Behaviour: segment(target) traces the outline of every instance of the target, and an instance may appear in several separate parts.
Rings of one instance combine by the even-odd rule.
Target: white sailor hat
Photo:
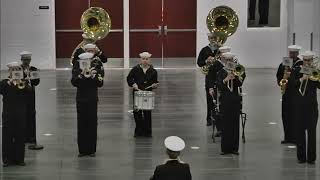
[[[177,152],[181,151],[185,148],[185,144],[184,140],[179,137],[175,136],[170,136],[166,138],[164,142],[166,148],[171,151]]]
[[[143,52],[138,55],[142,58],[149,58],[153,55],[148,52]]]
[[[94,54],[92,53],[86,52],[81,54],[78,56],[81,60],[87,59],[89,59],[93,58]]]
[[[33,53],[28,51],[24,51],[20,53],[21,59],[26,58],[31,58],[32,54]]]
[[[288,50],[293,52],[297,52],[301,50],[301,46],[295,45],[290,45],[289,47],[288,45]]]
[[[316,55],[311,51],[307,51],[302,54],[301,55],[303,59],[311,59]]]
[[[225,52],[227,53],[223,53],[222,56],[226,58],[234,58],[235,56],[236,55],[230,52]]]
[[[84,49],[93,49],[97,47],[95,44],[90,43],[85,45],[84,44]]]
[[[219,48],[219,51],[222,53],[230,52],[231,51],[231,47],[227,46],[223,46]]]
[[[11,62],[5,65],[10,69],[11,68],[18,67],[21,65],[17,62]]]

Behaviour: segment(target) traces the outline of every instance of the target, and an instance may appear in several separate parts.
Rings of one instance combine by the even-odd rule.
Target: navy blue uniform
[[[81,70],[79,67],[79,62],[75,62],[72,71],[72,77],[71,82],[73,86],[77,87],[76,101],[77,111],[77,126],[78,146],[80,154],[93,154],[96,152],[97,136],[97,113],[98,91],[98,87],[103,87],[103,82],[104,72],[102,64],[99,60],[93,60],[91,63],[91,67],[95,67],[97,73],[94,78],[86,78],[81,74]]]
[[[24,142],[25,144],[26,117],[28,101],[28,96],[26,88],[22,89],[18,89],[16,86],[8,84],[9,79],[5,79],[0,82],[0,93],[3,97],[2,128],[2,158],[4,164],[19,163],[23,163],[25,154],[25,147]]]
[[[146,89],[148,87],[152,85],[153,84],[158,83],[158,77],[157,72],[151,65],[148,69],[145,74],[144,72],[140,65],[136,65],[138,66],[133,67],[129,73],[127,77],[127,82],[130,87],[134,86],[133,85],[133,84],[137,84],[139,89],[141,90],[152,91],[152,88]],[[152,134],[152,119],[151,110],[134,110],[134,117],[136,125],[135,132],[135,137],[140,136],[151,136]],[[134,92],[137,90],[133,90],[133,99],[134,97]]]

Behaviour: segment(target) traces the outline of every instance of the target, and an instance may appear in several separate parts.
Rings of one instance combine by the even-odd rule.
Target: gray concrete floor
[[[186,142],[186,148],[182,155],[182,160],[190,164],[193,178],[195,180],[210,180],[214,179],[225,180],[286,180],[313,180],[320,179],[319,159],[314,166],[297,164],[295,150],[279,144],[283,137],[280,110],[280,91],[275,82],[275,69],[248,69],[244,90],[247,94],[244,99],[244,111],[248,113],[248,120],[246,128],[247,143],[240,145],[240,156],[220,156],[220,142],[213,143],[211,139],[212,128],[206,127],[206,105],[204,93],[204,77],[198,70],[176,69],[159,70],[160,87],[156,91],[156,108],[153,112],[153,139],[133,139],[134,122],[132,115],[128,112],[131,108],[131,97],[125,80],[128,70],[115,70],[106,70],[105,84],[99,92],[100,98],[99,107],[98,146],[96,158],[78,158],[76,139],[76,116],[75,97],[76,89],[70,85],[70,71],[42,71],[40,85],[37,89],[37,121],[38,141],[46,147],[41,151],[34,151],[26,150],[26,167],[12,167],[0,169],[0,179],[11,180],[79,180],[85,179],[100,180],[139,180],[148,179],[152,174],[156,165],[161,164],[166,157],[164,152],[163,141],[166,136],[173,135],[181,136]]]

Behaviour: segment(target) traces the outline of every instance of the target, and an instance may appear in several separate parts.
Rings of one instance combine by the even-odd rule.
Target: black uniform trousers
[[[222,152],[227,153],[238,152],[239,147],[239,143],[240,115],[240,107],[241,109],[240,98],[238,102],[234,101],[235,102],[230,103],[230,101],[224,102],[223,101],[221,105],[222,117],[222,131],[221,148]]]
[[[134,110],[134,118],[136,126],[135,131],[135,136],[151,136],[152,134],[152,125],[151,110]]]
[[[26,129],[25,117],[20,114],[15,114],[17,115],[3,116],[2,138],[2,154],[3,162],[6,163],[15,163],[24,162],[25,150],[25,127]]]
[[[318,105],[316,104],[308,107],[310,108],[308,109],[304,108],[300,109],[299,115],[297,130],[297,156],[298,160],[303,161],[311,161],[311,162],[316,160],[316,130],[318,118]]]
[[[35,99],[34,95],[29,95],[28,99],[29,99],[26,112],[26,138],[25,142],[29,143],[33,143],[35,144],[37,143],[36,136],[36,114],[35,103]]]
[[[78,139],[78,143],[79,153],[82,154],[92,154],[96,152],[97,138],[97,101],[77,101],[77,125],[78,133],[77,131]]]
[[[284,131],[284,140],[291,143],[295,143],[296,141],[296,128],[297,124],[296,124],[295,109],[296,111],[295,106],[293,100],[294,97],[290,96],[290,94],[284,94],[282,97],[282,119]]]

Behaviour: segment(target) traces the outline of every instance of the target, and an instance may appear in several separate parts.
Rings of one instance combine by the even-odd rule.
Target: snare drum
[[[134,94],[134,108],[138,110],[153,110],[155,105],[155,93],[151,91],[135,91]]]

